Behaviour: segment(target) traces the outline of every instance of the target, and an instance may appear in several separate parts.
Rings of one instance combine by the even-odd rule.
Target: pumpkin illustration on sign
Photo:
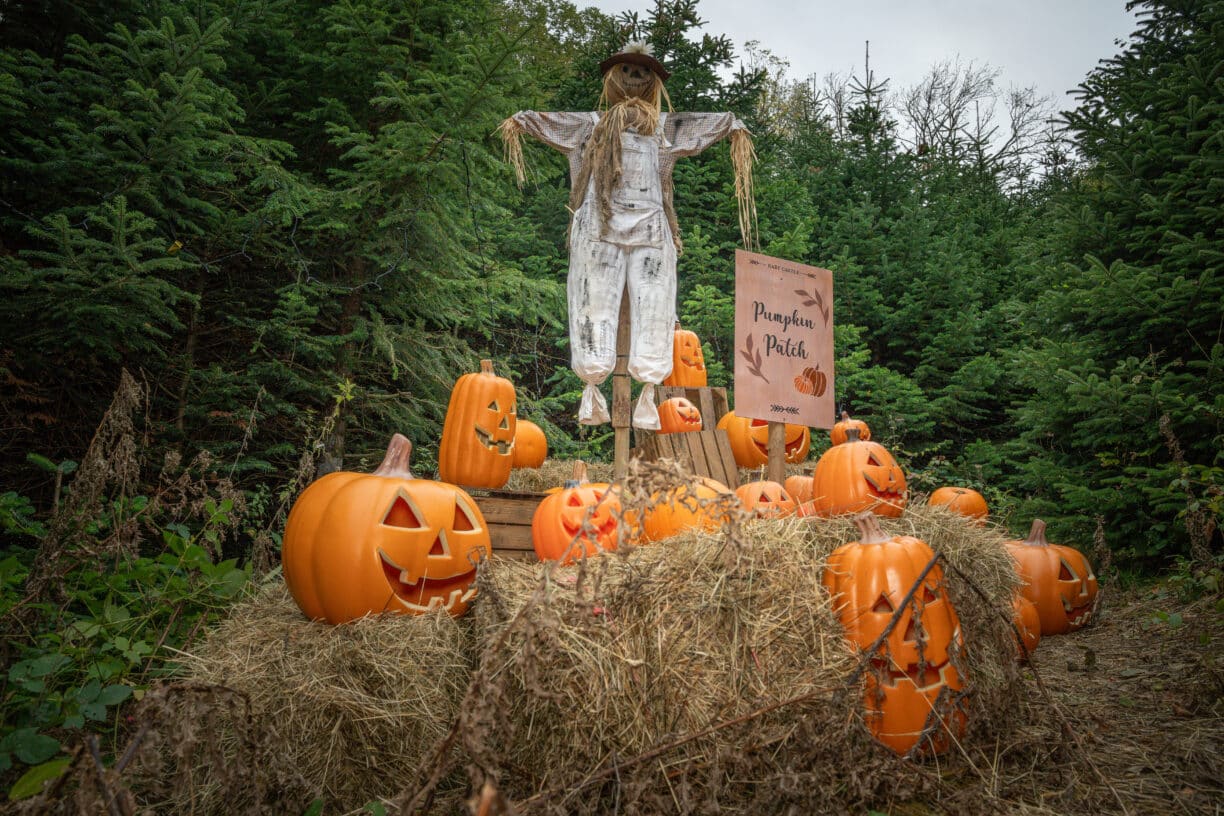
[[[794,377],[794,383],[796,390],[803,394],[818,397],[823,396],[827,389],[827,376],[819,370],[819,365],[806,367],[801,374]]]
[[[674,397],[663,401],[659,406],[660,422],[660,432],[665,434],[683,432],[701,431],[703,427],[703,420],[699,409],[688,399],[681,397]]]
[[[1098,592],[1098,582],[1090,563],[1080,551],[1070,546],[1048,543],[1045,534],[1046,523],[1040,519],[1034,519],[1027,539],[1006,542],[1006,547],[1016,562],[1018,575],[1024,583],[1021,593],[1035,604],[1040,618],[1042,635],[1061,634],[1079,629],[1089,622]]]
[[[676,323],[673,335],[673,361],[671,373],[664,379],[663,384],[670,386],[689,387],[705,387],[708,383],[703,351],[699,338],[693,331],[681,329],[680,323]]]
[[[865,694],[866,724],[875,738],[901,755],[922,744],[922,749],[941,753],[963,734],[967,719],[963,689],[965,680],[953,661],[964,647],[959,619],[949,599],[942,572],[929,546],[919,539],[905,535],[888,536],[881,528],[875,514],[862,513],[854,518],[860,540],[841,546],[829,556],[821,580],[833,599],[833,606],[851,644],[865,651],[880,641],[877,652],[871,656]]]
[[[602,550],[616,550],[618,545],[621,504],[615,491],[607,483],[592,483],[587,480],[585,462],[575,462],[573,478],[566,483],[561,490],[547,497],[538,506],[532,518],[532,538],[534,551],[541,560],[560,560],[564,564],[569,564],[582,557],[588,557]]]
[[[491,554],[490,533],[481,512],[470,496],[454,485],[414,478],[408,469],[412,443],[397,433],[389,444],[384,462],[372,473],[334,472],[316,480],[298,497],[288,517],[282,544],[283,575],[292,597],[306,616],[338,624],[367,615],[388,612],[417,614],[439,609],[455,616],[463,614],[474,596],[476,565]]]
[[[897,517],[901,515],[908,500],[905,474],[888,451],[878,443],[857,440],[857,429],[850,428],[847,443],[831,446],[817,462],[813,475],[812,492],[812,508],[815,515],[826,517],[841,514],[869,511],[884,517]]]
[[[513,455],[517,426],[515,389],[510,381],[494,373],[492,361],[482,359],[480,372],[461,375],[452,390],[444,422],[438,457],[439,476],[446,482],[476,487],[497,488],[506,484],[513,466]]]
[[[739,467],[752,468],[768,464],[768,442],[769,424],[766,420],[738,417],[733,411],[729,411],[718,421],[717,428],[726,431],[735,461]],[[810,448],[810,431],[808,427],[787,423],[785,427],[784,458],[787,463],[798,464],[806,461]]]

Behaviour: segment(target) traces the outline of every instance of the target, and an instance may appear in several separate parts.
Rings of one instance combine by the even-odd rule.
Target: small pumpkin
[[[936,489],[927,501],[929,506],[942,505],[953,511],[972,519],[981,526],[985,524],[989,514],[988,506],[983,496],[975,490],[961,487],[944,486]]]
[[[858,439],[862,441],[871,441],[871,432],[869,426],[863,420],[852,419],[848,413],[843,410],[840,415],[840,420],[836,422],[830,432],[831,445],[839,445],[848,441],[848,431],[855,428],[858,432]]]
[[[492,360],[481,360],[481,372],[464,374],[457,381],[451,393],[439,448],[438,463],[440,479],[451,483],[479,487],[496,488],[505,485],[511,472],[517,425],[515,391],[512,382],[494,374]]]
[[[905,474],[888,451],[880,443],[857,440],[857,429],[851,428],[848,432],[848,442],[830,447],[818,460],[813,473],[812,494],[812,509],[815,515],[826,517],[841,514],[869,511],[884,517],[897,517],[901,515],[908,500]]]
[[[657,542],[690,529],[717,530],[726,520],[729,507],[737,501],[733,492],[725,485],[710,477],[696,477],[692,484],[683,484],[652,497],[650,506],[644,511],[640,525],[641,535],[646,542]]]
[[[813,469],[807,469],[805,473],[789,476],[784,480],[783,485],[787,492],[796,501],[796,510],[799,515],[807,515],[811,507],[804,507],[811,504],[813,496],[812,492],[813,484]]]
[[[512,458],[512,469],[537,469],[543,464],[547,457],[548,449],[547,440],[543,431],[536,423],[517,417]]]
[[[586,477],[586,464],[580,461],[575,463],[573,478],[559,491],[543,499],[537,507],[532,519],[532,535],[533,547],[540,560],[561,560],[563,564],[570,564],[582,557],[588,557],[602,550],[614,550],[618,547],[621,506],[618,496],[607,483],[590,483]]]
[[[1013,599],[1013,623],[1019,635],[1019,641],[1017,645],[1017,651],[1021,659],[1032,654],[1039,644],[1041,637],[1041,626],[1040,617],[1036,605],[1018,592]],[[1023,648],[1019,647],[1022,642]]]
[[[671,372],[663,381],[663,385],[686,387],[707,387],[708,378],[701,343],[696,333],[681,328],[680,324],[676,322],[673,334],[673,363]]]
[[[698,431],[703,429],[703,420],[699,409],[689,400],[683,397],[674,397],[663,401],[658,408],[660,420],[660,433],[672,433]]]
[[[1034,519],[1027,539],[1006,542],[1006,547],[1016,562],[1018,574],[1023,582],[1022,594],[1036,605],[1040,618],[1042,635],[1062,634],[1079,629],[1089,622],[1099,588],[1097,579],[1088,560],[1079,550],[1069,546],[1049,543],[1046,538],[1044,520]]]
[[[768,421],[737,416],[733,411],[728,411],[719,421],[716,427],[726,431],[736,463],[739,467],[754,468],[768,464]],[[798,464],[806,461],[810,448],[810,430],[807,426],[785,424],[784,458],[787,463]]]
[[[796,513],[797,505],[795,500],[782,484],[775,481],[762,480],[747,483],[738,487],[735,492],[744,508],[760,518],[788,516]]]
[[[830,555],[820,580],[833,599],[834,609],[849,641],[860,650],[871,649],[895,616],[898,620],[871,658],[872,672],[868,672],[865,697],[866,722],[874,737],[899,754],[906,754],[922,741],[925,749],[937,753],[946,750],[954,738],[963,734],[967,719],[963,694],[964,679],[952,660],[964,647],[959,619],[948,595],[940,565],[933,566],[919,583],[918,578],[934,556],[927,543],[907,535],[888,536],[880,527],[875,515],[865,511],[854,518],[860,540],[841,546]],[[906,607],[901,606],[915,583],[919,586]]]
[[[296,500],[288,517],[282,543],[283,576],[293,598],[307,617],[337,624],[367,615],[388,612],[417,614],[439,609],[455,616],[463,614],[474,597],[476,565],[491,554],[490,532],[477,505],[465,491],[451,484],[414,478],[408,469],[412,445],[403,435],[393,435],[384,460],[373,473],[333,472],[311,483]]]

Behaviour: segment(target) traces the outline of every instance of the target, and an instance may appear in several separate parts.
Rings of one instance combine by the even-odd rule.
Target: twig
[[[93,761],[93,767],[97,784],[101,795],[111,816],[123,816],[105,778],[105,770],[98,746],[98,737],[91,733],[87,739],[87,745]]]

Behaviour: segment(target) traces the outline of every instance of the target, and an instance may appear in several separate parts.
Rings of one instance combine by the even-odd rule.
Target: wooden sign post
[[[828,270],[737,249],[736,255],[735,358],[735,415],[769,422],[767,479],[780,482],[784,479],[785,425],[792,424],[829,429],[834,423],[832,273]]]

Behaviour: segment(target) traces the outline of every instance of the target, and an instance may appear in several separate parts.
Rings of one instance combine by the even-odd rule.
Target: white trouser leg
[[[570,261],[567,289],[572,368],[585,384],[578,417],[581,424],[602,424],[610,421],[606,401],[598,387],[613,370],[616,360],[616,338],[621,298],[626,276],[624,254],[620,246],[592,239],[576,222],[571,236]]]
[[[671,371],[675,315],[676,281],[676,252],[669,235],[661,247],[647,246],[627,248],[627,277],[632,332],[628,370],[631,376],[644,385],[633,415],[633,425],[640,428],[658,430],[660,423],[654,396],[654,385],[660,384]]]

